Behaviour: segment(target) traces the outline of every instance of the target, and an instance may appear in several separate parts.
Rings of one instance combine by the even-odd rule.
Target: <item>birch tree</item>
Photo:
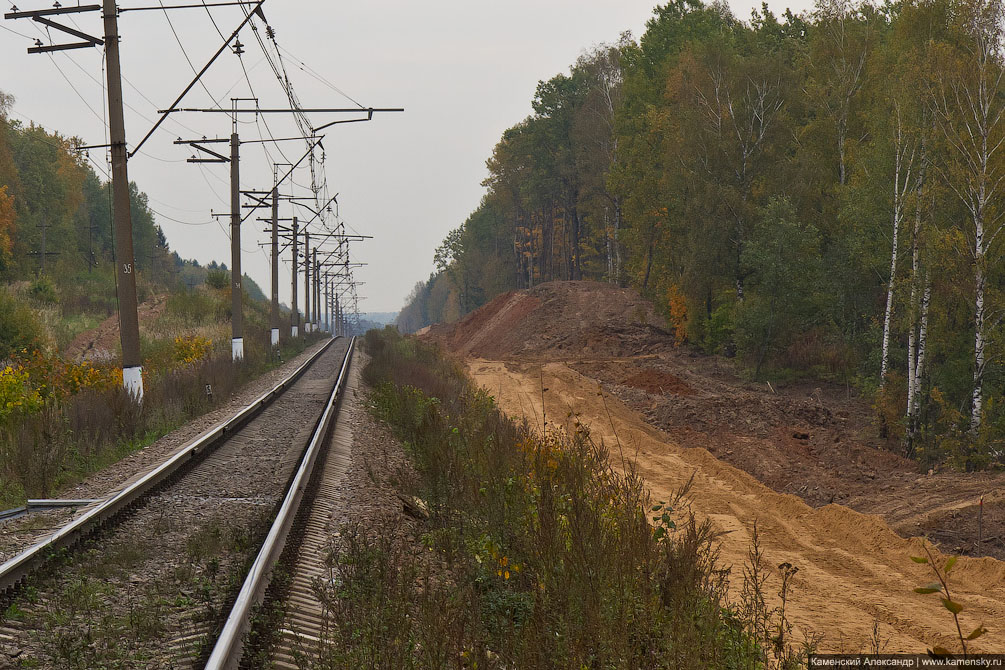
[[[974,341],[970,428],[975,437],[981,427],[984,399],[983,389],[986,361],[987,327],[986,297],[989,255],[1005,225],[1005,209],[1000,205],[1005,167],[1002,158],[1002,143],[1005,138],[1003,83],[1002,47],[1003,43],[1002,21],[1005,17],[1002,0],[962,0],[956,5],[958,42],[953,49],[947,45],[938,49],[936,71],[932,87],[932,98],[939,124],[950,152],[947,163],[941,170],[949,186],[961,200],[969,215],[967,227],[968,251],[973,268]]]
[[[743,301],[746,272],[742,264],[743,252],[756,216],[752,190],[755,182],[769,166],[771,155],[781,141],[782,117],[785,104],[786,78],[783,65],[768,54],[738,54],[728,46],[716,44],[701,50],[682,60],[683,75],[680,81],[684,103],[693,109],[694,127],[684,129],[692,137],[681,137],[682,141],[696,150],[689,159],[695,170],[715,187],[714,194],[728,222],[726,233],[733,249],[733,270],[736,300]]]
[[[853,104],[863,85],[866,65],[876,37],[872,11],[864,11],[850,0],[818,0],[814,15],[816,21],[810,59],[810,76],[805,92],[823,116],[834,124],[834,140],[838,161],[838,184],[846,185],[848,174],[848,146]]]
[[[915,140],[905,128],[901,105],[898,100],[894,100],[892,106],[893,118],[892,137],[894,152],[894,167],[892,197],[892,214],[890,276],[887,288],[882,344],[881,365],[881,387],[886,384],[888,370],[890,337],[899,252],[899,233],[903,218],[905,197],[912,184],[911,176],[917,148]]]
[[[576,166],[581,178],[581,212],[594,223],[593,228],[601,235],[607,281],[621,284],[622,270],[621,231],[622,213],[621,196],[610,192],[607,186],[607,176],[615,166],[618,152],[619,138],[615,131],[615,114],[621,105],[623,74],[621,64],[621,50],[630,44],[630,35],[624,34],[617,45],[602,45],[580,58],[573,72],[585,81],[585,93],[582,105],[577,110],[573,125],[572,136],[576,158]]]

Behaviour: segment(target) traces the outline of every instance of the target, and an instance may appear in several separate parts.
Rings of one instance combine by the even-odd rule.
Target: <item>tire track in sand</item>
[[[499,406],[513,418],[525,418],[538,427],[545,408],[550,421],[565,422],[574,411],[595,437],[608,443],[613,460],[634,459],[655,500],[666,499],[694,473],[693,509],[699,518],[708,517],[722,531],[720,563],[733,567],[731,593],[738,594],[752,527],[756,519],[768,567],[787,561],[799,568],[786,610],[796,628],[794,640],[811,631],[823,636],[821,651],[868,651],[875,621],[879,621],[880,637],[888,643],[885,652],[917,652],[936,644],[958,650],[952,618],[934,595],[916,595],[911,589],[934,580],[927,567],[910,562],[909,556],[922,554],[921,540],[900,538],[879,516],[865,515],[835,504],[814,509],[795,496],[775,492],[748,474],[715,458],[704,448],[682,448],[614,397],[598,394],[599,384],[561,363],[531,364],[468,359],[468,370],[476,382],[494,395]],[[961,617],[966,632],[983,622],[991,630],[971,647],[974,651],[1005,652],[1005,563],[989,558],[962,558],[954,568],[950,583],[955,598],[966,607]],[[774,596],[779,580],[769,581],[769,595]]]

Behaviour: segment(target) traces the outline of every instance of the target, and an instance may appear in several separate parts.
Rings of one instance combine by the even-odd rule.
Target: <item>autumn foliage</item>
[[[748,375],[777,382],[801,376],[828,377],[876,398],[891,446],[929,462],[948,456],[965,467],[983,467],[1005,455],[1005,332],[1000,315],[1005,307],[1005,189],[1005,4],[1000,0],[918,0],[889,4],[824,0],[802,14],[775,15],[765,6],[743,21],[722,4],[683,0],[656,7],[643,35],[592,48],[564,72],[538,84],[530,116],[505,131],[489,158],[484,200],[437,251],[438,273],[417,285],[397,323],[408,332],[439,321],[452,321],[504,291],[554,280],[592,279],[633,286],[658,306],[679,340],[710,353],[735,356]],[[935,391],[958,413],[942,412]]]

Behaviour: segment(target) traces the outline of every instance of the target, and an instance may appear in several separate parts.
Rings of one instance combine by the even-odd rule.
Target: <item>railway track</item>
[[[92,668],[96,667],[157,668],[238,667],[250,622],[269,585],[274,566],[281,555],[293,556],[300,545],[326,468],[348,458],[348,444],[336,426],[339,399],[349,373],[353,341],[334,340],[283,382],[224,424],[209,431],[129,487],[94,506],[38,544],[0,566],[0,590],[8,591],[6,610],[0,617],[0,667]],[[333,430],[336,453],[327,459],[325,454]]]

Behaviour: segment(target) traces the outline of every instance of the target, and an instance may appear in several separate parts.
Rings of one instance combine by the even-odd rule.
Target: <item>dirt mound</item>
[[[652,491],[652,500],[666,500],[693,475],[692,510],[701,518],[708,518],[721,534],[720,564],[732,567],[730,590],[737,598],[755,521],[769,567],[786,561],[800,569],[793,581],[786,610],[797,628],[793,640],[812,632],[823,635],[820,651],[858,652],[870,649],[874,625],[887,652],[921,652],[935,644],[958,649],[952,618],[937,598],[915,594],[913,588],[932,581],[931,570],[909,559],[923,553],[919,540],[898,536],[880,516],[864,514],[835,503],[813,509],[796,496],[774,491],[750,474],[717,458],[704,448],[690,447],[690,440],[664,434],[614,396],[597,397],[595,378],[585,377],[565,363],[468,360],[469,371],[509,415],[538,425],[545,412],[572,431],[564,416],[590,426],[592,436],[610,446],[616,467],[622,457],[633,460]],[[963,557],[953,571],[954,598],[964,604],[963,621],[968,631],[983,621],[993,630],[973,644],[972,650],[991,652],[1003,649],[1005,632],[998,623],[1005,620],[1005,565],[991,558]],[[773,606],[777,606],[778,575],[772,570],[765,590]],[[765,451],[769,441],[756,442],[749,436],[736,436],[728,444],[739,452],[742,439],[750,440],[757,450]],[[897,491],[898,500],[910,506],[910,486]],[[686,377],[691,386],[700,387],[696,379]]]
[[[695,394],[694,389],[679,377],[670,373],[650,368],[644,368],[634,373],[629,375],[622,380],[622,384],[643,390],[651,394],[669,394],[685,396]]]
[[[510,292],[499,296],[486,305],[453,324],[433,326],[423,337],[439,340],[451,351],[483,358],[500,360],[518,357],[523,359],[606,358],[653,353],[673,346],[673,338],[665,329],[665,324],[650,303],[633,290],[597,282],[579,281],[575,282],[549,282],[528,290]]]

